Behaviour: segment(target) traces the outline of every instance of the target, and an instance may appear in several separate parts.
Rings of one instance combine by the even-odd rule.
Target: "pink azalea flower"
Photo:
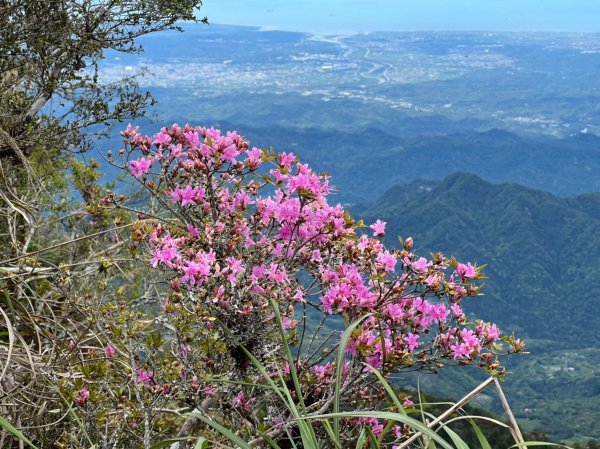
[[[283,223],[295,224],[298,220],[300,216],[300,202],[298,198],[293,198],[281,204],[275,212],[275,218]]]
[[[382,266],[384,270],[389,272],[394,271],[397,260],[395,256],[386,251],[386,252],[377,254],[377,259],[376,259],[378,263]]]
[[[199,233],[197,228],[195,228],[192,224],[188,224],[186,230],[187,228],[187,230],[193,238],[199,238]]]
[[[165,128],[163,128],[159,133],[154,136],[154,139],[152,143],[157,146],[161,145],[165,146],[164,145],[168,144],[171,140],[171,138],[167,132]]]
[[[471,351],[471,349],[467,344],[463,343],[456,343],[450,346],[451,349],[454,353],[453,358],[456,359],[461,359],[468,358],[469,355]]]
[[[129,162],[129,167],[132,173],[137,179],[148,172],[154,160],[145,158],[141,158],[138,160],[133,160]]]
[[[154,375],[153,371],[146,371],[138,368],[137,373],[137,379],[138,383],[143,383],[146,387],[150,385],[150,384],[153,379]]]
[[[370,228],[374,231],[373,235],[375,236],[379,236],[379,235],[383,236],[385,234],[385,230],[386,222],[382,222],[379,218],[374,224],[370,225]]]
[[[500,337],[500,333],[501,333],[497,326],[494,324],[492,324],[487,327],[486,338],[486,342],[489,343],[497,341]]]
[[[205,280],[210,274],[210,266],[205,263],[198,263],[194,261],[188,261],[185,266],[183,266],[182,270],[184,274],[182,281],[192,286],[198,286],[203,284]]]
[[[256,400],[256,398],[252,398],[246,399],[244,395],[243,391],[240,391],[236,397],[234,401],[234,405],[240,409],[245,413],[249,412],[249,406],[253,404]]]
[[[247,161],[249,168],[251,171],[255,171],[259,166],[262,162],[262,150],[259,149],[253,146],[252,150],[248,150],[246,151],[247,157]]]
[[[298,325],[298,321],[297,320],[293,320],[287,317],[283,316],[282,319],[282,324],[284,329],[286,330],[293,329]]]
[[[454,318],[459,318],[464,317],[464,313],[462,309],[459,304],[453,304],[452,303],[451,308]]]
[[[439,304],[430,308],[429,312],[431,317],[433,320],[437,320],[439,322],[445,322],[449,313],[449,312],[445,305],[443,304]]]
[[[226,261],[229,269],[233,274],[237,274],[242,271],[243,271],[244,268],[242,260],[236,259],[235,257],[231,256],[226,258]]]
[[[172,145],[169,147],[170,153],[170,157],[177,159],[182,158],[188,154],[182,151],[182,147],[181,143],[176,145]]]
[[[477,275],[476,271],[474,267],[470,262],[466,265],[461,263],[458,263],[456,270],[457,273],[463,278],[474,279]]]
[[[236,208],[245,209],[250,203],[251,205],[251,201],[250,197],[246,192],[240,191],[241,192],[237,192],[234,198],[233,204],[234,208]]]
[[[425,257],[421,257],[416,261],[412,261],[411,265],[413,269],[414,270],[419,273],[423,273],[427,272],[428,268],[428,267],[432,265],[432,262],[428,261]]]
[[[172,261],[177,255],[177,248],[170,246],[165,246],[161,247],[157,246],[154,251],[153,259],[152,257],[151,262],[151,266],[155,267],[161,262],[165,264],[167,267],[172,268],[173,266]]]
[[[205,195],[205,189],[198,187],[193,187],[190,185],[186,185],[183,189],[178,186],[170,193],[171,198],[174,203],[180,203],[182,207],[189,205],[194,205],[203,200]]]
[[[199,135],[197,131],[190,131],[184,133],[184,136],[188,142],[190,148],[198,148],[200,142],[199,137]]]
[[[438,273],[427,276],[424,281],[429,287],[436,288],[439,284],[441,277],[439,273]]]
[[[369,237],[365,234],[364,234],[360,237],[358,245],[358,247],[361,252],[364,252],[368,246],[370,242]]]
[[[223,151],[222,156],[223,160],[227,161],[233,164],[236,162],[236,156],[238,155],[238,151],[235,145],[231,144],[233,145],[228,145]]]
[[[77,394],[77,395],[74,400],[77,406],[82,407],[86,404],[89,398],[90,394],[89,390],[86,388],[82,388]]]
[[[407,343],[409,351],[411,353],[421,344],[418,342],[419,336],[412,333],[408,333],[408,335],[404,337],[404,341]]]
[[[134,128],[133,127],[131,124],[132,123],[129,123],[126,128],[126,129],[122,134],[124,137],[129,138],[133,135],[138,133],[139,129],[139,126]]]
[[[267,270],[265,266],[263,265],[257,265],[252,268],[252,277],[257,281],[258,281],[264,278]]]
[[[389,304],[385,306],[385,313],[394,321],[399,321],[404,315],[403,307],[401,305],[397,304]]]
[[[105,346],[105,355],[108,357],[113,357],[115,354],[115,350],[113,346],[109,343]]]
[[[283,153],[279,154],[279,157],[278,157],[280,165],[285,167],[289,169],[290,168],[292,163],[295,161],[296,157],[293,153],[290,152],[289,154]]]
[[[469,329],[462,329],[460,333],[460,338],[468,345],[473,348],[479,346],[479,341],[477,337],[475,336],[473,331]]]

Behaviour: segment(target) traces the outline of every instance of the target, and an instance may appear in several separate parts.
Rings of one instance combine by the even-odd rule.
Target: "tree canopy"
[[[92,125],[136,116],[141,113],[150,100],[150,96],[139,91],[134,80],[126,78],[115,84],[102,84],[98,77],[99,65],[108,49],[128,53],[142,51],[137,39],[145,34],[172,29],[180,30],[179,21],[197,21],[196,10],[202,4],[202,0],[119,0],[3,0],[0,4],[0,158],[12,157],[24,163],[38,145],[81,150],[85,148],[81,131]]]

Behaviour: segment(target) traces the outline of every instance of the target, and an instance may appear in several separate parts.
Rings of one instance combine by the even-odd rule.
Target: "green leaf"
[[[333,412],[338,413],[340,409],[340,392],[341,388],[343,364],[344,364],[346,347],[354,331],[362,321],[371,316],[373,314],[367,314],[354,322],[346,329],[341,338],[336,361],[336,372],[334,396],[333,407]],[[334,417],[333,422],[333,431],[336,436],[337,443],[339,443],[339,418]]]
[[[479,441],[480,445],[482,449],[492,449],[491,446],[481,430],[474,420],[470,419],[472,420],[469,420],[472,426]]]
[[[16,436],[20,440],[29,446],[34,449],[39,449],[17,429],[9,422],[7,420],[0,416],[0,427],[6,430]]]
[[[244,352],[249,358],[253,364],[259,371],[263,377],[269,385],[283,401],[286,401],[279,387],[275,383],[269,374],[264,367],[244,346],[240,346]]]
[[[285,351],[285,354],[296,393],[301,412],[305,414],[306,408],[303,399],[303,395],[298,378],[294,359],[287,341],[282,321],[278,303],[274,299],[270,298],[271,305],[278,324],[281,341]],[[300,434],[304,449],[314,448],[318,449],[318,443],[316,435],[311,423],[304,421],[299,421],[298,423]],[[281,379],[282,387],[288,399],[288,406],[296,418],[300,420],[301,416],[291,395],[282,377]]]
[[[332,428],[328,420],[323,420],[323,425],[329,436],[333,444],[337,449],[341,449],[341,445],[337,442],[338,438],[337,437],[334,433]]]
[[[344,220],[346,225],[352,226],[354,223],[354,221],[350,214],[348,210],[345,210],[344,213]]]
[[[253,449],[250,445],[225,427],[214,421],[198,413],[191,413],[190,415],[197,418],[220,433],[238,446],[243,449]]]
[[[366,432],[368,435],[369,440],[370,444],[369,445],[370,449],[380,449],[379,446],[378,440],[371,427],[366,425],[362,428],[367,431]]]
[[[363,427],[359,435],[355,449],[363,449],[366,439],[366,431],[364,427]]]
[[[459,435],[447,426],[444,426],[443,428],[445,432],[449,435],[457,449],[469,449],[469,447]]]
[[[259,431],[259,433],[262,439],[268,443],[273,449],[281,449],[279,445],[267,434]]]
[[[388,433],[392,428],[394,425],[394,423],[392,421],[388,421],[388,422],[382,431],[377,439],[377,443],[379,446],[377,447],[381,446],[381,444]]]
[[[166,447],[168,447],[174,443],[176,443],[182,441],[186,441],[189,439],[185,438],[175,438],[171,439],[167,439],[156,443],[149,448],[152,449],[162,449]]]
[[[384,388],[388,394],[388,395],[394,403],[398,409],[398,413],[403,413],[401,414],[407,415],[403,405],[398,398],[397,395],[391,386],[377,369],[366,363],[364,363],[375,375],[380,383]]]
[[[290,372],[297,395],[299,403],[303,410],[305,409],[302,392],[300,386],[295,365],[295,362],[290,350],[285,333],[282,322],[278,303],[274,299],[270,298],[271,305],[277,320],[280,333],[280,337],[285,351],[285,355],[288,363]]]
[[[194,449],[207,449],[209,441],[205,438],[203,437],[199,437],[194,447]]]

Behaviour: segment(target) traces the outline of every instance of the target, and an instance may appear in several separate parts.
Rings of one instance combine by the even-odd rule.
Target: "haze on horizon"
[[[200,14],[208,16],[210,22],[220,24],[256,26],[280,30],[313,32],[318,34],[384,31],[552,31],[577,32],[600,32],[600,0],[362,0],[257,0],[250,2],[246,0],[206,0]]]

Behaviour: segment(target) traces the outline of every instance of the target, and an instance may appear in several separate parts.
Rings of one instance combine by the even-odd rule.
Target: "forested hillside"
[[[595,361],[600,354],[596,344],[600,337],[600,317],[597,313],[600,295],[600,270],[597,263],[600,253],[600,193],[587,194],[569,198],[560,198],[549,193],[514,184],[491,184],[469,173],[455,173],[441,181],[417,181],[391,188],[373,204],[354,207],[355,213],[367,221],[376,216],[388,223],[388,243],[397,245],[396,236],[412,236],[422,251],[432,251],[440,249],[456,256],[490,265],[486,269],[487,279],[483,290],[484,296],[469,302],[468,310],[484,318],[500,323],[507,332],[514,331],[525,338],[531,355],[520,358],[507,382],[510,396],[515,398],[523,419],[530,421],[531,427],[547,429],[555,437],[571,437],[575,431],[585,429],[596,438],[600,435],[600,427],[596,424],[599,417],[600,378],[595,371]],[[452,388],[441,388],[433,382],[426,382],[424,387],[449,394]],[[568,421],[557,417],[563,414],[573,419]]]

